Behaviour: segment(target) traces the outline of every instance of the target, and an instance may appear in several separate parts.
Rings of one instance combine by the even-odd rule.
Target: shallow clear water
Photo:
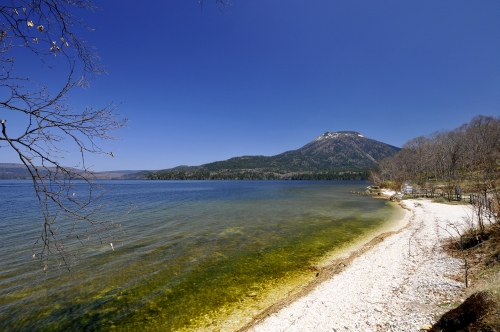
[[[325,256],[381,226],[394,216],[396,210],[384,201],[349,193],[364,190],[366,182],[274,181],[115,181],[103,182],[107,187],[114,187],[102,200],[108,217],[126,212],[131,205],[135,206],[131,213],[120,221],[122,228],[102,244],[90,241],[85,247],[77,247],[85,255],[77,261],[70,273],[44,273],[31,257],[31,247],[40,231],[40,214],[29,181],[0,181],[0,246],[2,253],[0,264],[0,329],[7,330],[126,330],[144,330],[215,329],[226,318],[258,311],[273,296],[284,296],[300,283],[309,281],[314,276],[309,267]],[[110,250],[109,242],[114,242],[115,251]]]

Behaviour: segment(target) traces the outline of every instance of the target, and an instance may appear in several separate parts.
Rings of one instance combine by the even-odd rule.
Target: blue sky
[[[96,47],[108,74],[99,76],[87,90],[70,95],[74,107],[103,106],[112,101],[121,104],[117,111],[131,121],[119,134],[123,140],[103,143],[104,147],[113,150],[115,157],[99,156],[87,158],[97,171],[124,169],[161,169],[182,165],[196,165],[243,155],[272,155],[301,147],[326,131],[355,130],[370,138],[398,146],[419,135],[427,135],[437,130],[455,128],[478,114],[500,116],[500,1],[492,1],[296,1],[238,0],[222,13],[212,0],[207,0],[201,12],[197,0],[159,1],[135,1],[95,1],[103,10],[84,14],[84,22],[97,29],[84,37]],[[6,153],[3,162],[17,162],[12,155]]]

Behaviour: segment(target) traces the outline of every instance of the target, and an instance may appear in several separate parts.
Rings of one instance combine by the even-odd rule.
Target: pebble
[[[321,284],[312,292],[278,312],[271,315],[249,330],[254,332],[289,331],[409,331],[429,330],[440,312],[445,311],[437,305],[464,295],[464,285],[445,276],[461,274],[462,262],[447,255],[440,246],[440,241],[449,235],[444,229],[447,222],[461,220],[468,211],[461,206],[446,205],[424,200],[407,200],[402,202],[412,211],[406,213],[410,225],[400,232],[389,237],[352,261],[343,271]]]

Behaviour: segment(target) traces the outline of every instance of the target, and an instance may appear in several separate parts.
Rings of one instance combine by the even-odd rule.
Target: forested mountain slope
[[[351,131],[341,131],[339,132],[326,132],[299,149],[289,151],[273,156],[242,156],[192,167],[186,166],[181,166],[151,173],[147,178],[156,179],[231,179],[235,178],[242,179],[274,179],[287,178],[294,179],[356,179],[365,178],[364,174],[370,168],[377,166],[377,160],[395,155],[401,149],[366,137],[357,132]]]

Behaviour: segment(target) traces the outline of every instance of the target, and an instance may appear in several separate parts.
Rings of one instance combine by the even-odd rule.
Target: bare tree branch
[[[104,236],[111,236],[110,231],[115,227],[113,219],[102,219],[101,206],[96,202],[106,191],[94,181],[92,172],[84,162],[87,154],[113,154],[100,148],[100,141],[117,139],[111,133],[123,128],[128,120],[119,118],[114,112],[117,106],[111,103],[102,108],[73,109],[68,102],[68,95],[73,88],[86,88],[90,80],[100,73],[104,72],[94,48],[78,36],[91,30],[76,14],[97,9],[90,0],[12,0],[0,5],[0,122],[1,126],[0,147],[13,149],[29,172],[44,219],[40,237],[33,247],[33,258],[38,258],[46,271],[51,257],[61,261],[69,268],[69,258],[78,254],[67,249],[94,236],[101,243]],[[15,66],[23,65],[18,54],[33,55],[45,67],[53,71],[55,75],[66,77],[61,87],[49,89],[45,84],[15,74]],[[63,164],[67,143],[71,143],[80,156],[80,162],[72,167]],[[24,120],[24,130],[10,133],[9,126],[11,117],[19,120],[19,113]],[[84,184],[85,191],[81,190]]]
[[[223,9],[223,6],[227,6],[232,5],[231,1],[227,0],[215,0],[215,4],[216,3],[218,7],[221,12],[226,13]],[[204,0],[199,0],[200,7],[201,11],[203,8]]]

